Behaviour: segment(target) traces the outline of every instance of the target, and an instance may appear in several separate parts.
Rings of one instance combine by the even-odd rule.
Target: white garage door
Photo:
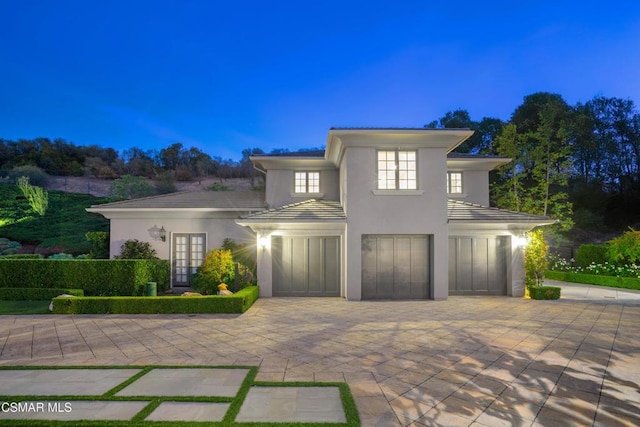
[[[429,235],[362,235],[362,299],[429,299],[430,279],[430,266],[431,260],[430,253],[431,239]]]
[[[491,237],[451,236],[449,240],[449,295],[507,295],[507,255],[509,248],[509,237],[503,236]]]

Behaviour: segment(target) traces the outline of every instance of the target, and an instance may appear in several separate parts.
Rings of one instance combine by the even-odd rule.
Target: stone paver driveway
[[[244,315],[151,316],[147,315],[77,316],[0,316],[0,365],[188,364],[193,365],[260,365],[257,381],[348,381],[364,426],[424,425],[525,426],[640,425],[640,299],[587,298],[573,288],[573,298],[556,301],[534,301],[504,297],[451,297],[447,301],[385,302],[351,302],[331,298],[261,299]]]

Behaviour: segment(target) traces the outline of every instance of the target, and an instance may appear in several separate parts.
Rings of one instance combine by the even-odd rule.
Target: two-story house
[[[256,168],[265,174],[265,193],[238,193],[210,192],[182,193],[94,206],[88,211],[100,213],[111,219],[111,254],[115,255],[124,241],[131,238],[151,241],[161,257],[173,260],[173,286],[186,285],[205,252],[220,245],[224,237],[254,244],[257,252],[257,270],[261,296],[342,296],[350,300],[373,299],[443,299],[450,295],[524,295],[524,278],[521,241],[523,233],[536,226],[552,223],[549,218],[489,208],[489,171],[510,161],[506,158],[455,154],[450,152],[472,135],[473,131],[466,129],[371,129],[333,128],[329,132],[325,151],[258,156],[251,158]]]

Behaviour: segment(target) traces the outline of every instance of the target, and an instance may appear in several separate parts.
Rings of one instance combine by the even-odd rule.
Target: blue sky
[[[475,121],[487,116],[508,119],[523,97],[539,90],[560,93],[570,103],[585,102],[596,95],[629,98],[640,106],[640,2],[611,0],[607,2],[561,1],[332,1],[196,1],[0,0],[0,138],[60,137],[81,145],[95,144],[117,148],[163,148],[174,142],[197,147],[214,156],[238,159],[242,149],[256,146],[265,150],[324,146],[328,129],[333,126],[420,127],[456,108],[467,109]]]

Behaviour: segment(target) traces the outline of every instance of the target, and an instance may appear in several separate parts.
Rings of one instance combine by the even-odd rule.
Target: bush
[[[0,256],[17,255],[18,250],[21,248],[21,244],[16,241],[12,241],[6,238],[0,238]]]
[[[234,268],[235,266],[231,251],[223,249],[215,249],[207,253],[193,278],[192,283],[193,289],[203,294],[215,294],[217,291],[217,286],[222,283],[233,283],[235,274]]]
[[[41,216],[44,216],[49,205],[49,196],[47,191],[37,186],[32,186],[29,182],[29,178],[25,176],[18,178],[17,184],[24,196],[28,201],[31,208]]]
[[[607,254],[609,262],[616,264],[635,264],[640,262],[640,232],[630,228],[631,229],[618,237],[609,241]]]
[[[173,193],[178,191],[175,184],[176,179],[174,171],[163,171],[156,177],[155,182],[155,186],[157,194],[166,194]]]
[[[527,245],[524,250],[525,272],[525,285],[529,288],[541,285],[544,279],[544,274],[548,268],[548,245],[544,237],[543,230],[539,228],[527,233],[529,240]]]
[[[561,287],[545,286],[534,286],[529,289],[530,298],[537,300],[554,300],[560,298],[561,291]]]
[[[39,254],[13,254],[9,255],[0,255],[0,259],[44,259],[43,255]]]
[[[604,264],[608,259],[607,253],[608,249],[607,245],[595,244],[583,244],[578,247],[576,254],[576,261],[577,265],[584,268],[592,264]]]
[[[121,251],[119,255],[114,258],[118,259],[158,259],[155,249],[151,247],[150,243],[146,242],[141,242],[136,239],[128,240],[121,246]]]
[[[74,289],[52,288],[45,289],[43,288],[0,288],[0,300],[15,301],[41,301],[50,300],[62,294],[67,294],[77,296],[84,296],[84,293],[82,289]]]
[[[121,178],[112,181],[110,189],[110,199],[114,201],[145,197],[155,194],[155,190],[149,183],[146,178],[137,176],[126,175]]]
[[[222,245],[222,249],[230,250],[232,253],[233,260],[246,266],[251,269],[254,274],[256,270],[257,265],[256,256],[256,250],[255,246],[249,246],[245,244],[239,244],[229,238],[224,238]]]
[[[576,283],[587,284],[620,288],[640,290],[640,279],[629,277],[623,277],[609,276],[559,271],[547,271],[545,275],[546,279],[555,280]]]
[[[109,232],[104,232],[99,231],[97,232],[87,232],[85,235],[86,239],[90,242],[91,246],[90,252],[87,258],[96,259],[108,259],[110,254],[109,245]]]
[[[219,183],[214,182],[214,183],[207,187],[207,190],[212,191],[230,191],[231,189],[227,186],[223,185]]]
[[[48,259],[52,259],[57,260],[65,259],[67,260],[74,259],[74,256],[70,254],[62,253],[58,253],[49,256]]]
[[[9,178],[13,183],[17,184],[20,177],[27,177],[32,185],[42,187],[46,186],[48,178],[48,175],[40,168],[36,166],[31,165],[15,166],[9,173]]]
[[[259,298],[259,289],[256,285],[244,289],[230,296],[201,296],[185,297],[181,296],[141,297],[79,297],[75,298],[63,297],[53,298],[53,314],[175,314],[198,313],[243,313]]]
[[[163,260],[87,260],[13,259],[0,259],[0,287],[23,288],[72,288],[83,289],[86,295],[103,296],[130,295],[140,295],[144,294],[146,283],[150,281],[158,282],[158,291],[168,290],[170,273],[169,261]]]

